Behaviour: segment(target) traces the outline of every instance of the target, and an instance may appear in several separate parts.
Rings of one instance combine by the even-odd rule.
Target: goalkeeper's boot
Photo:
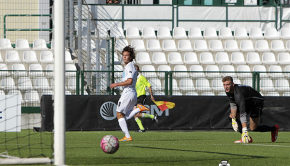
[[[144,111],[149,111],[149,108],[145,107],[144,105],[138,104],[137,103],[137,108],[139,108],[141,112]]]
[[[242,139],[238,140],[233,142],[237,144],[243,143],[242,140]],[[252,137],[250,137],[250,139],[248,143],[252,143],[253,141]]]
[[[146,132],[146,130],[142,130],[140,129],[136,132]]]
[[[277,140],[278,136],[279,125],[276,124],[275,126],[274,124],[275,130],[271,131],[271,134],[272,142],[275,142]]]
[[[125,136],[125,138],[124,136],[121,140],[120,138],[119,141],[124,142],[129,141],[133,141],[132,137],[130,136],[129,138]]]

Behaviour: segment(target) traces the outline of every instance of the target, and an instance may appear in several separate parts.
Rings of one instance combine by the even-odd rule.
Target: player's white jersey
[[[130,92],[128,91],[135,92],[136,94],[136,89],[135,89],[137,78],[138,73],[137,70],[136,70],[133,62],[129,62],[125,67],[125,68],[122,75],[122,81],[126,81],[127,79],[131,78],[133,79],[133,83],[131,85],[125,86],[123,88],[123,93]]]

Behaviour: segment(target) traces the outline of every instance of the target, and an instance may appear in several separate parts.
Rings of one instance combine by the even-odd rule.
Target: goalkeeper
[[[222,80],[225,91],[229,99],[231,112],[229,116],[232,120],[232,126],[235,131],[239,131],[242,135],[241,139],[234,142],[235,143],[252,143],[252,138],[248,135],[247,120],[248,116],[250,121],[249,126],[250,130],[253,131],[264,132],[271,131],[271,141],[273,142],[277,141],[279,126],[277,125],[272,126],[260,125],[260,120],[264,103],[264,99],[261,94],[251,87],[244,85],[234,84],[232,76],[225,76]]]
[[[155,100],[153,95],[151,85],[145,77],[139,73],[140,71],[139,66],[135,64],[135,67],[138,72],[137,80],[136,84],[137,100],[137,104],[145,105],[146,95],[146,86],[149,90],[150,96],[151,96],[151,100],[153,101]],[[145,132],[145,130],[143,126],[142,122],[140,118],[150,118],[156,122],[157,122],[157,116],[156,116],[142,112],[140,112],[135,115],[135,120],[139,128],[138,132]]]

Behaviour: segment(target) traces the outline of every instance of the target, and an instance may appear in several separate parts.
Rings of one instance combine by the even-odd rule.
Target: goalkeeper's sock
[[[146,113],[142,113],[142,118],[149,118],[154,119],[154,115],[148,114]]]
[[[145,130],[142,124],[142,121],[137,117],[136,116],[135,120],[137,124],[138,125],[140,130]]]
[[[265,132],[277,130],[276,129],[273,125],[272,127],[265,125],[261,125],[257,126],[257,128],[253,131],[261,132]]]
[[[244,133],[248,132],[247,127],[243,127],[242,129],[242,133]]]

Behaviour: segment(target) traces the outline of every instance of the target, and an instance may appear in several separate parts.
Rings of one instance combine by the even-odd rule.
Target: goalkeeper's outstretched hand
[[[244,129],[243,127],[242,132],[242,143],[251,143],[251,138],[248,134],[247,128]]]
[[[238,130],[238,126],[237,122],[235,118],[232,118],[232,127],[235,132],[239,131]]]

